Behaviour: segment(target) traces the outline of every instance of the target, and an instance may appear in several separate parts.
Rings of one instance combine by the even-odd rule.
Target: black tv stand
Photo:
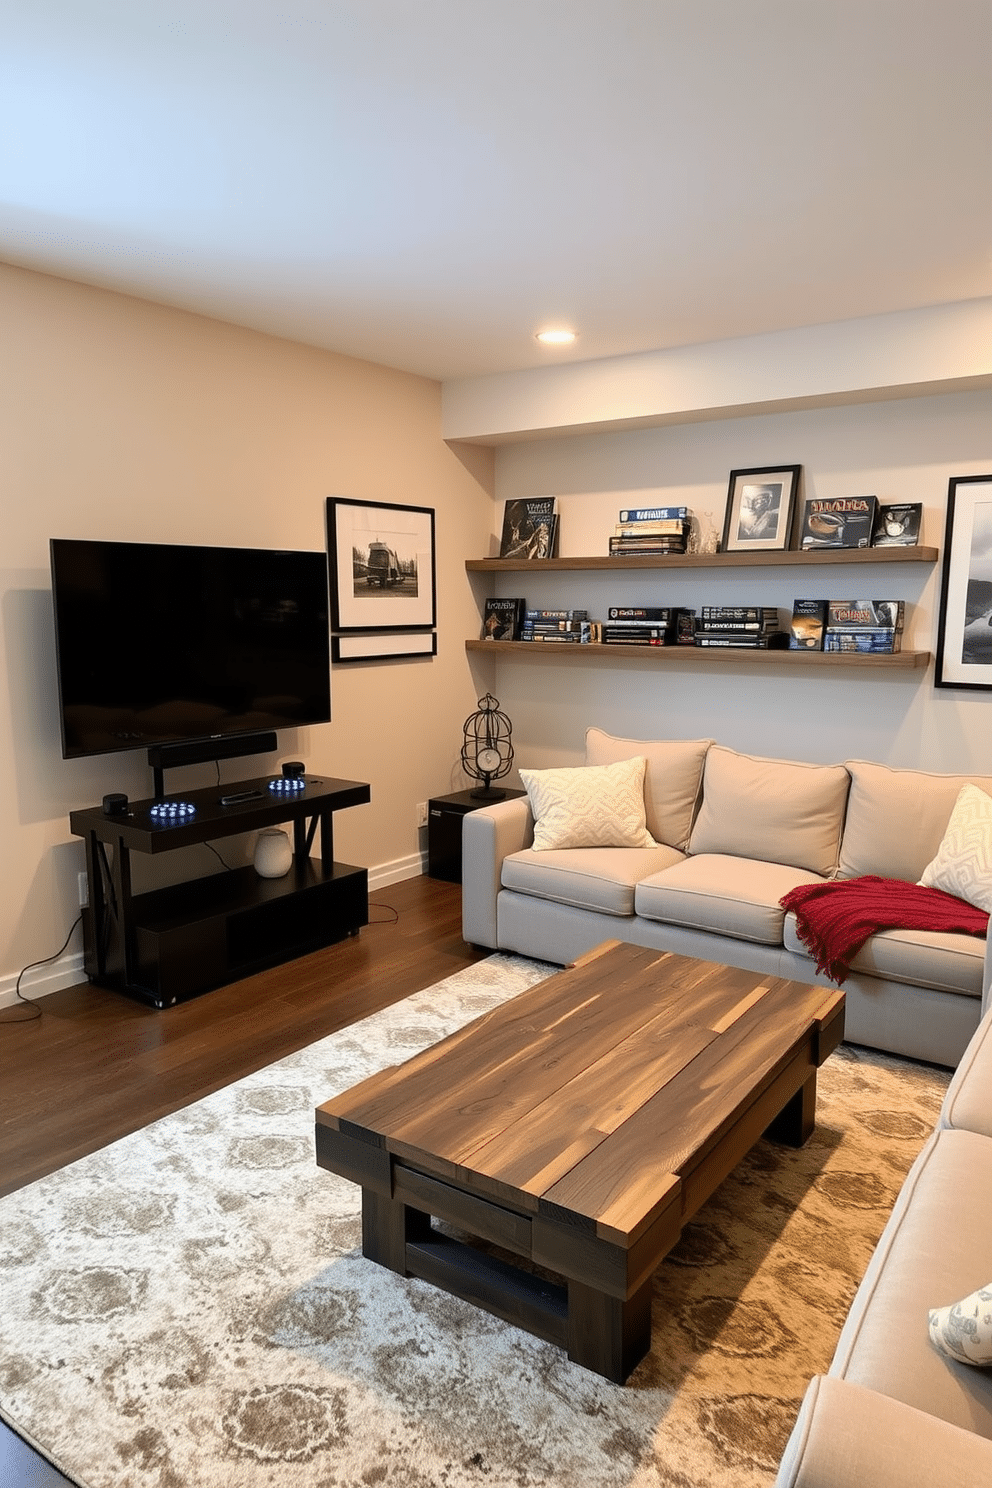
[[[333,812],[370,801],[370,786],[361,782],[305,776],[305,788],[291,794],[269,790],[271,775],[226,787],[224,805],[218,785],[183,793],[183,798],[197,809],[179,821],[159,821],[150,813],[157,800],[131,802],[125,815],[107,816],[99,806],[70,813],[71,832],[85,839],[89,902],[83,913],[85,971],[90,982],[117,990],[160,1009],[353,935],[368,922],[368,871],[333,860]],[[294,863],[285,878],[265,879],[251,865],[140,894],[132,894],[130,853],[156,854],[292,821],[294,844]],[[319,823],[321,840],[319,859],[310,854]]]

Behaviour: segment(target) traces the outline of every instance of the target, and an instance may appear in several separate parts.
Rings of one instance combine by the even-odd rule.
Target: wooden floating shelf
[[[479,639],[465,641],[466,651],[483,652],[496,656],[531,656],[568,658],[623,660],[638,659],[661,665],[710,664],[730,661],[734,664],[768,664],[773,666],[862,667],[913,670],[924,670],[932,659],[929,651],[902,651],[894,653],[822,652],[726,647],[707,648],[687,645],[651,646],[593,643],[589,644],[561,642],[493,641]]]
[[[530,560],[489,558],[465,560],[467,572],[542,572],[591,570],[614,571],[649,569],[707,569],[796,566],[809,567],[861,564],[920,563],[934,564],[938,556],[937,547],[915,546],[911,547],[883,547],[860,549],[841,549],[766,551],[759,553],[678,554],[661,556],[628,556],[564,557]]]

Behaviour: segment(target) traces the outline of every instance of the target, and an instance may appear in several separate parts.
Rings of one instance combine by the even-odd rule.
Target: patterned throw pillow
[[[537,851],[579,847],[652,847],[657,845],[646,829],[644,790],[645,757],[637,757],[600,767],[591,766],[545,770],[520,770],[520,777],[527,792],[535,824],[533,848]]]
[[[972,784],[965,784],[960,790],[945,833],[936,855],[923,872],[918,884],[939,889],[992,914],[992,797]]]
[[[992,1364],[992,1284],[981,1288],[955,1304],[929,1312],[929,1328],[930,1338],[939,1351],[947,1357],[969,1364],[983,1366]]]

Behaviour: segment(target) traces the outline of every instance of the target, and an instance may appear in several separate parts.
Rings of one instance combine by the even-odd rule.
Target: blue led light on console
[[[193,803],[185,801],[167,801],[157,803],[150,808],[150,815],[154,820],[168,824],[176,824],[188,820],[194,816],[197,808]]]
[[[297,794],[306,789],[306,782],[303,778],[289,777],[276,777],[269,781],[268,789],[274,793],[285,794]]]

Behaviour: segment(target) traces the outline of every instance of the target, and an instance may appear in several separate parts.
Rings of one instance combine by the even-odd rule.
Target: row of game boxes
[[[703,606],[697,612],[687,607],[665,606],[610,606],[606,618],[609,622],[676,623],[681,615],[695,616],[698,624],[749,625],[778,624],[780,612],[777,606]],[[817,617],[829,628],[876,626],[894,628],[903,624],[905,605],[903,600],[818,600],[796,599],[793,603],[793,617]],[[524,609],[520,612],[524,623],[565,623],[590,619],[586,609]],[[518,602],[507,600],[498,603],[510,605]]]
[[[830,652],[894,653],[900,651],[905,617],[905,602],[901,600],[846,600],[842,601],[795,599],[790,628],[790,648],[797,650],[819,650]]]
[[[905,604],[903,600],[794,600],[790,629],[783,627],[778,606],[703,606],[698,613],[682,606],[610,606],[605,621],[590,620],[587,609],[527,609],[522,599],[489,599],[486,604],[483,638],[644,644],[687,643],[717,644],[721,639],[759,645],[784,633],[792,649],[827,650],[898,650],[904,623]]]
[[[577,615],[553,617],[550,613],[526,612],[517,637],[523,640],[571,640],[602,643],[659,645],[692,640],[698,634],[758,639],[780,629],[777,608],[764,608],[747,613],[735,610],[732,616],[725,617],[714,607],[707,607],[711,612],[697,616],[695,612],[683,607],[630,607],[612,606],[605,621],[594,621]]]
[[[544,643],[613,644],[647,646],[669,646],[677,644],[750,648],[786,648],[789,644],[789,633],[778,629],[755,632],[718,629],[698,629],[692,616],[687,616],[676,626],[645,623],[578,622],[569,629],[543,632],[532,627],[524,629],[517,639],[527,642]]]

